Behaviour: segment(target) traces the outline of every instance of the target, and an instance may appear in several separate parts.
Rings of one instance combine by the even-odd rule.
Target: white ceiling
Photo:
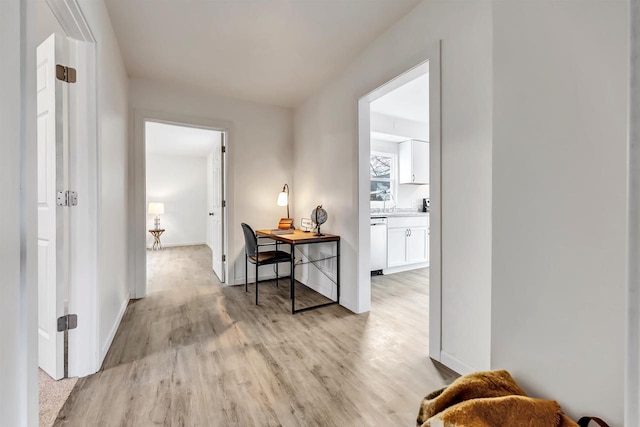
[[[422,0],[110,0],[106,0],[107,6],[129,76],[198,87],[220,95],[289,107],[297,105],[348,64],[350,60],[393,24],[415,7]]]
[[[395,135],[386,133],[378,132],[373,132],[373,130],[370,134],[372,140],[373,139],[382,141],[395,142],[402,142],[407,140],[410,139],[409,137],[400,135]]]
[[[371,111],[389,116],[425,123],[429,123],[429,74],[427,73],[401,86],[389,93],[370,103]]]
[[[215,140],[220,138],[221,132],[203,129],[180,126],[154,122],[146,122],[145,126],[146,154],[160,154],[190,156],[205,157],[213,150]]]

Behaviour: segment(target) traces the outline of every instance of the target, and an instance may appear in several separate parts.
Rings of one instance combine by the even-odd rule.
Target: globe
[[[320,226],[326,222],[328,218],[328,215],[326,211],[322,207],[322,205],[319,205],[312,211],[311,216],[312,221],[316,223],[317,228],[317,232],[316,235],[322,235],[320,231]]]

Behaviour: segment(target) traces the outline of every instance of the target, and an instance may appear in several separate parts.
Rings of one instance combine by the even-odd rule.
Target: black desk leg
[[[337,303],[341,302],[340,301],[340,240],[336,240],[337,250],[337,267],[336,276],[337,296]]]
[[[293,244],[291,244],[290,246],[291,256],[290,254],[291,260],[291,283],[290,296],[292,304],[292,314],[295,314],[295,258],[294,254],[295,248]]]

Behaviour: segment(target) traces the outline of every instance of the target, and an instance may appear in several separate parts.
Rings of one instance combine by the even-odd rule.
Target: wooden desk
[[[290,293],[292,304],[292,314],[304,311],[327,306],[339,303],[340,297],[340,236],[336,235],[326,234],[317,237],[314,232],[304,232],[300,230],[292,230],[290,234],[272,234],[270,230],[256,230],[256,236],[263,238],[268,238],[278,242],[290,245],[291,258]],[[295,247],[299,245],[304,245],[320,243],[326,243],[329,242],[336,242],[336,255],[328,258],[336,258],[336,280],[335,282],[337,290],[337,299],[334,301],[300,309],[295,309]],[[321,260],[310,260],[306,263],[313,263]]]

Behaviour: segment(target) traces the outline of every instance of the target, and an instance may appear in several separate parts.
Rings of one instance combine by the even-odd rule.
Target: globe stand
[[[321,225],[327,221],[328,216],[326,210],[322,209],[322,205],[319,205],[312,211],[311,216],[314,220],[316,227],[316,231],[315,236],[325,236],[321,232]]]

